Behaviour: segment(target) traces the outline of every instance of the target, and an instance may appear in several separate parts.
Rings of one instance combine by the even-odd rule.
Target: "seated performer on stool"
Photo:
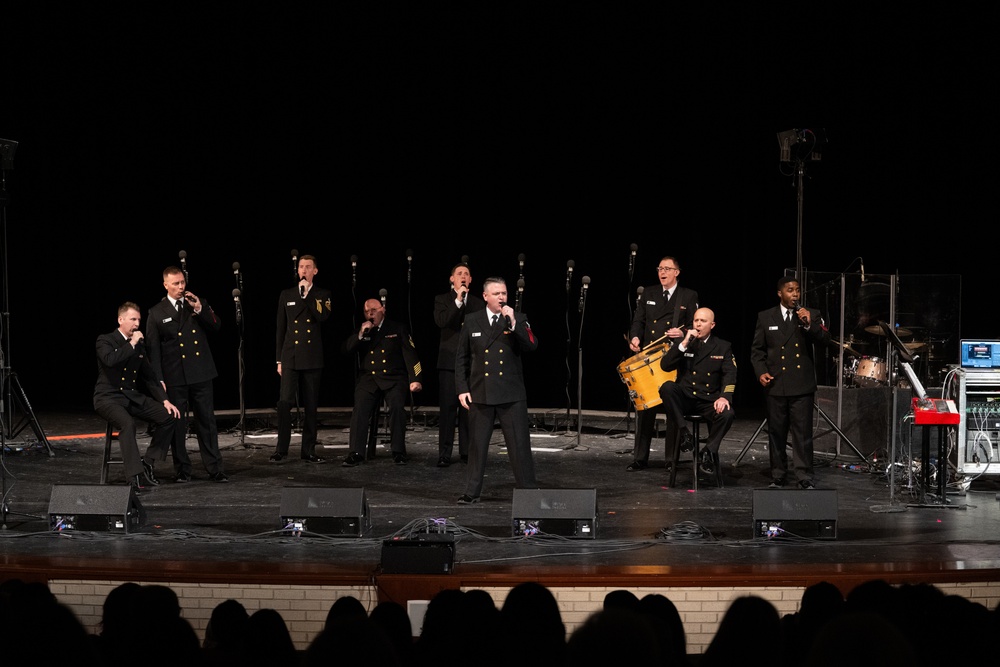
[[[737,378],[737,367],[730,343],[710,333],[715,326],[714,313],[710,308],[701,307],[695,311],[692,325],[681,342],[671,347],[660,361],[663,371],[677,371],[676,379],[662,383],[659,392],[669,416],[678,425],[684,425],[684,415],[699,414],[709,423],[708,438],[699,463],[701,470],[707,474],[715,474],[720,464],[718,453],[722,440],[733,424],[734,416],[732,400]]]

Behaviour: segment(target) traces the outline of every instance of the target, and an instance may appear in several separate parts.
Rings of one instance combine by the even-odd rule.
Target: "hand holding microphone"
[[[500,313],[503,315],[508,329],[513,329],[516,320],[512,319],[515,311],[505,302],[500,302]]]

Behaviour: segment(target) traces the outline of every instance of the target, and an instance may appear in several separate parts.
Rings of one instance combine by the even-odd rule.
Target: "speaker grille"
[[[371,530],[371,520],[368,502],[363,488],[352,488],[342,489],[319,487],[285,487],[282,492],[279,508],[281,529],[297,533],[312,533],[336,536],[360,537]]]

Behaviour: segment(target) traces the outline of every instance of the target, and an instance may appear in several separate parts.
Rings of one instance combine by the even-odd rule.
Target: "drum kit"
[[[869,341],[858,339],[852,334],[847,342],[841,343],[835,339],[834,343],[841,347],[852,357],[845,360],[843,371],[844,384],[864,388],[888,386],[889,379],[888,375],[889,371],[888,359],[891,348],[885,338],[885,332],[877,325],[864,327],[865,333],[876,335],[874,354],[870,355],[859,352],[856,348],[863,349],[874,343]],[[904,347],[913,354],[920,354],[929,343],[919,340],[903,341]],[[917,337],[913,329],[897,326],[895,330],[897,336],[901,339]]]

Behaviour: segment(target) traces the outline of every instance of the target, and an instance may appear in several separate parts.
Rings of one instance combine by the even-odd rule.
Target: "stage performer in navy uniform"
[[[324,357],[321,323],[329,319],[331,312],[331,295],[329,291],[314,284],[314,278],[318,271],[316,258],[310,254],[299,257],[297,271],[299,280],[297,286],[281,291],[278,302],[276,336],[277,371],[280,377],[279,399],[277,404],[278,434],[275,453],[270,456],[270,462],[280,463],[288,457],[291,435],[291,409],[296,400],[296,393],[304,412],[300,456],[303,461],[323,464],[326,460],[316,455],[319,396]]]
[[[629,333],[629,349],[636,354],[654,343],[671,345],[684,336],[684,329],[691,326],[693,315],[698,306],[698,296],[697,291],[678,285],[679,263],[674,257],[666,256],[660,260],[657,268],[659,283],[644,288],[633,316]],[[656,415],[662,411],[662,403],[636,411],[636,431],[632,462],[626,467],[627,471],[640,471],[648,466],[651,442],[655,428]],[[668,418],[665,443],[676,443],[679,434],[678,425]],[[682,449],[688,452],[693,445],[689,439],[681,441]],[[666,461],[672,461],[673,447],[665,447]]]
[[[208,332],[217,332],[221,327],[221,321],[208,302],[189,291],[183,270],[174,265],[163,270],[163,280],[166,296],[149,310],[147,330],[147,349],[154,372],[163,384],[169,397],[184,417],[190,407],[194,420],[201,461],[211,481],[228,482],[219,446],[217,424],[214,412],[214,379],[218,376],[208,339]],[[175,422],[171,449],[176,482],[191,481],[192,465],[186,447],[186,421],[182,418]]]
[[[344,342],[342,348],[345,353],[357,352],[359,359],[359,372],[355,388],[349,438],[350,452],[341,465],[345,467],[353,467],[365,461],[365,451],[382,399],[386,402],[392,457],[395,464],[402,465],[408,462],[405,445],[406,423],[406,405],[408,393],[422,391],[422,368],[411,336],[404,326],[385,317],[385,306],[377,299],[367,299],[364,305],[365,318],[359,330],[351,334]]]
[[[818,310],[800,306],[800,283],[795,277],[787,275],[779,279],[776,287],[780,304],[758,313],[751,350],[751,361],[754,373],[765,390],[767,425],[772,487],[782,487],[788,482],[787,439],[790,433],[794,479],[800,488],[814,489],[813,449],[814,396],[817,388],[816,371],[813,356],[813,345],[819,345],[821,350],[830,345],[830,337]]]
[[[464,493],[458,499],[459,504],[479,503],[495,420],[499,420],[517,488],[537,488],[531,449],[527,397],[521,354],[537,350],[538,340],[530,327],[526,313],[518,313],[507,304],[507,288],[504,278],[490,276],[484,283],[483,298],[488,307],[466,317],[459,337],[455,368],[456,386],[461,407],[469,411],[471,441]]]
[[[707,420],[708,434],[699,465],[702,471],[713,476],[720,466],[719,451],[722,440],[732,426],[735,415],[732,404],[737,378],[737,366],[730,342],[711,333],[715,323],[714,311],[700,306],[694,313],[692,327],[688,329],[683,339],[671,347],[660,360],[661,369],[668,372],[676,371],[676,378],[665,382],[660,386],[659,393],[668,412],[668,418],[680,425],[684,424],[684,415],[698,414]],[[683,438],[688,427],[681,426]]]
[[[434,320],[440,331],[437,362],[439,399],[438,467],[446,467],[451,464],[457,423],[459,453],[461,462],[468,463],[469,436],[468,411],[460,408],[455,383],[455,361],[458,339],[465,317],[470,313],[485,309],[486,305],[481,296],[470,292],[472,284],[471,271],[465,262],[454,265],[449,278],[451,286],[448,292],[436,296],[434,303]]]
[[[140,330],[141,318],[139,306],[132,302],[126,302],[118,308],[118,329],[97,338],[96,345],[98,371],[93,400],[96,412],[117,428],[125,475],[137,493],[158,482],[154,474],[154,462],[164,459],[172,437],[174,420],[180,418],[180,412],[169,399],[155,375],[148,359],[143,334]],[[154,427],[152,438],[144,456],[140,456],[137,440],[137,419]]]

